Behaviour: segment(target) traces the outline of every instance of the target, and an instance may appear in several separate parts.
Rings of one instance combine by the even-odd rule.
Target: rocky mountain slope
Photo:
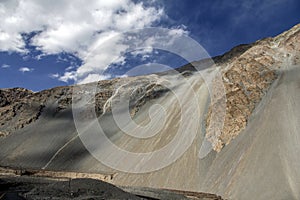
[[[5,89],[0,91],[0,143],[2,150],[0,154],[0,165],[5,166],[53,170],[104,173],[115,173],[112,183],[125,186],[139,186],[214,193],[229,199],[300,199],[300,179],[299,140],[300,116],[298,111],[300,107],[299,85],[300,63],[300,24],[273,38],[267,38],[248,45],[238,46],[222,56],[214,57],[215,65],[203,70],[204,74],[212,76],[216,70],[221,70],[224,92],[218,93],[213,100],[202,76],[189,65],[177,70],[186,77],[180,80],[177,75],[165,73],[100,81],[95,96],[95,113],[102,128],[117,146],[132,152],[153,152],[165,146],[175,138],[177,132],[188,133],[191,139],[189,148],[173,163],[159,170],[138,174],[124,172],[107,167],[92,156],[79,136],[72,112],[72,95],[78,86],[60,87],[35,93],[24,89]],[[122,97],[127,97],[129,101],[129,113],[136,123],[145,124],[149,122],[148,110],[152,105],[159,104],[165,108],[166,123],[157,135],[142,140],[125,134],[114,121],[112,105]],[[118,161],[117,169],[122,169],[134,164],[137,169],[148,169],[147,161],[138,162],[129,156],[121,157],[112,153],[108,159]],[[180,114],[183,110],[190,114],[188,120],[184,121],[184,129],[180,129]],[[162,83],[166,77],[177,83],[173,88],[166,88]],[[134,134],[150,135],[155,128],[151,127],[141,134],[138,128]],[[213,119],[225,110],[224,122]],[[193,87],[192,93],[183,86],[186,80]],[[95,132],[99,128],[92,123],[87,129]],[[196,107],[191,97],[194,92],[198,98]],[[91,112],[81,114],[82,119],[89,119]],[[182,99],[181,105],[172,93],[176,92]],[[213,128],[223,123],[222,129],[217,131]],[[94,144],[93,149],[106,144]],[[92,84],[86,84],[85,88],[92,88]],[[165,155],[158,160],[168,160]],[[225,99],[225,108],[220,102]],[[207,144],[202,154],[203,143]],[[201,115],[201,119],[196,119],[197,114]]]

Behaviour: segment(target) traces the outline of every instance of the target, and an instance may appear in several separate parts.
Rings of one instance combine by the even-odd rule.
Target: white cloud
[[[150,45],[150,47],[142,49],[138,49],[132,52],[130,52],[132,56],[136,56],[135,57],[139,55],[144,56],[142,57],[146,57],[153,52],[153,49]]]
[[[57,78],[62,81],[74,80],[81,81],[94,80],[95,77],[108,78],[94,75],[100,73],[113,61],[123,62],[124,58],[120,55],[129,47],[119,42],[124,38],[113,37],[116,35],[125,31],[149,27],[155,22],[159,20],[165,15],[163,9],[152,6],[147,7],[140,3],[135,3],[131,0],[89,0],[88,2],[84,0],[65,0],[57,1],[25,0],[2,0],[0,3],[0,16],[1,20],[0,27],[0,51],[9,51],[14,52],[27,53],[26,45],[22,36],[23,33],[36,33],[29,43],[42,51],[42,56],[52,54],[56,54],[64,52],[73,54],[82,60],[83,65],[72,71],[67,71],[62,75]],[[100,49],[94,50],[94,48],[103,44]],[[104,42],[109,40],[109,44]],[[90,55],[92,51],[94,55]]]
[[[3,68],[10,68],[11,66],[7,64],[4,64],[0,67]]]
[[[95,74],[88,74],[85,78],[80,81],[80,84],[89,83],[89,82],[93,82],[101,80],[109,79],[111,76],[107,75]]]
[[[26,67],[22,67],[18,69],[20,70],[19,71],[23,73],[27,72],[31,72],[35,69]]]
[[[76,71],[72,71],[70,72],[65,72],[64,75],[63,75],[58,78],[60,81],[67,82],[70,80],[74,80],[77,81]]]
[[[53,74],[50,74],[49,77],[55,79],[59,78],[61,76],[57,73]]]
[[[73,67],[75,66],[70,66],[66,68],[65,71],[69,71],[75,68]]]

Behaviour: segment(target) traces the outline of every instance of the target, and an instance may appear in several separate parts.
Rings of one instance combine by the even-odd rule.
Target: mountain
[[[220,195],[226,199],[300,199],[300,144],[300,116],[299,112],[300,92],[300,24],[273,38],[262,39],[252,44],[238,46],[223,55],[213,58],[214,63],[205,61],[194,62],[173,71],[134,77],[121,78],[82,85],[55,88],[35,93],[25,89],[17,88],[0,90],[0,147],[0,165],[4,167],[54,171],[111,174],[111,183],[122,186],[161,188],[184,191],[206,192]],[[95,134],[101,130],[106,133],[106,137]],[[193,66],[201,66],[202,71],[195,70]],[[124,134],[124,130],[128,130],[131,134]],[[117,151],[115,146],[125,151]],[[139,158],[136,153],[145,155]]]

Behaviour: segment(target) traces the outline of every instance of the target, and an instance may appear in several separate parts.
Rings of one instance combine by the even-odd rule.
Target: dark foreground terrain
[[[172,191],[160,189],[142,188],[138,188],[128,187],[121,189],[111,184],[99,180],[91,179],[53,179],[40,177],[22,176],[0,176],[0,199],[5,200],[39,199],[82,199],[106,200],[128,199],[137,200],[141,199],[150,200],[166,200],[187,199],[210,200],[222,200],[222,198],[212,194],[199,193],[179,191]]]

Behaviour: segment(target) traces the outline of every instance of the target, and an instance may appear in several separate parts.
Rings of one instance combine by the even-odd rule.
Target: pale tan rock
[[[214,122],[212,122],[212,107],[218,107],[214,101],[210,106],[207,117],[206,122],[207,131],[206,136],[208,140],[212,143],[214,150],[218,152],[233,139],[246,127],[248,120],[256,106],[267,92],[274,80],[278,77],[278,72],[275,71],[280,68],[284,59],[290,59],[293,65],[300,63],[300,25],[297,25],[290,30],[274,38],[268,38],[257,42],[244,52],[241,54],[235,54],[237,55],[227,67],[223,69],[223,77],[226,96],[226,113],[223,128],[220,133],[216,133],[210,126],[214,126]]]

